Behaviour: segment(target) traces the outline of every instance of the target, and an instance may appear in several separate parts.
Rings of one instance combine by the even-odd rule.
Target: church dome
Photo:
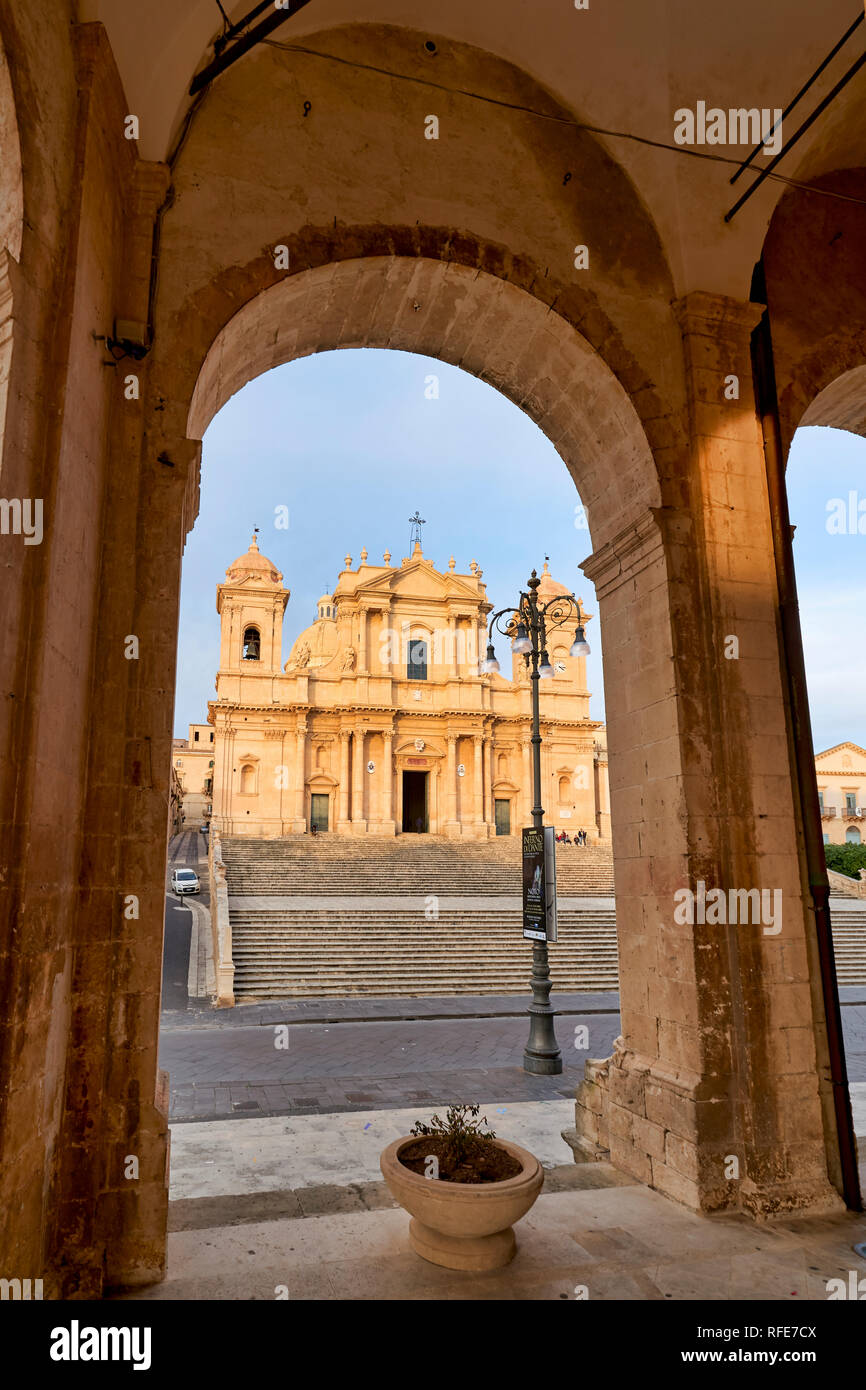
[[[558,582],[550,575],[548,561],[545,560],[542,574],[537,591],[539,602],[545,602],[558,596],[571,593],[570,589],[565,585]]]
[[[260,553],[256,536],[254,533],[248,551],[233,562],[226,571],[226,579],[233,584],[247,578],[278,584],[282,582],[283,576],[269,559]]]
[[[288,671],[294,667],[300,669],[322,667],[332,660],[338,649],[338,628],[333,619],[319,618],[309,627],[299,634],[293,645],[284,669]]]

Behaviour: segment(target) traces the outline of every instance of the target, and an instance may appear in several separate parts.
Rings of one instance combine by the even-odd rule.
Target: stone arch
[[[353,346],[396,348],[442,358],[493,385],[533,418],[558,450],[580,492],[596,547],[662,499],[653,455],[639,416],[623,385],[582,335],[535,296],[478,268],[421,257],[389,255],[334,262],[291,276],[248,300],[222,327],[204,354],[190,393],[186,437],[197,442],[220,407],[248,381],[270,368],[316,351]]]
[[[790,189],[776,206],[764,243],[763,254],[783,443],[787,451],[796,428],[802,425],[830,425],[866,436],[866,408],[863,403],[866,380],[866,273],[861,250],[866,238],[866,168],[841,170],[814,180],[816,186],[840,197],[817,198],[802,189]]]
[[[861,364],[842,372],[819,391],[808,406],[799,421],[798,427],[813,426],[827,426],[839,428],[866,437],[866,359]]]

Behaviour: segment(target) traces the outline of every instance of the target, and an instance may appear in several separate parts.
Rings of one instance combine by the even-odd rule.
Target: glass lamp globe
[[[570,655],[573,657],[586,656],[590,654],[591,650],[589,645],[586,640],[583,625],[579,624],[575,633],[575,639],[570,649]]]
[[[541,662],[538,669],[539,678],[546,679],[553,678],[554,674],[553,668],[550,662],[546,649],[541,655]]]
[[[528,635],[525,623],[520,622],[517,627],[516,635],[512,645],[512,652],[516,655],[522,655],[531,651],[531,641]]]
[[[499,662],[496,658],[493,644],[489,643],[487,649],[487,655],[485,660],[481,664],[481,674],[491,674],[499,672],[500,668]]]

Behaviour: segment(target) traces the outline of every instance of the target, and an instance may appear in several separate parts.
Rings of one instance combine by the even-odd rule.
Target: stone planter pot
[[[513,1225],[531,1209],[543,1185],[544,1175],[540,1162],[528,1151],[508,1141],[498,1139],[493,1141],[522,1164],[522,1171],[518,1175],[500,1182],[476,1184],[459,1184],[423,1177],[399,1163],[399,1151],[416,1140],[410,1136],[395,1140],[381,1155],[380,1165],[383,1176],[393,1196],[412,1217],[409,1230],[410,1243],[415,1252],[432,1263],[456,1270],[485,1271],[502,1267],[511,1261],[517,1249]]]

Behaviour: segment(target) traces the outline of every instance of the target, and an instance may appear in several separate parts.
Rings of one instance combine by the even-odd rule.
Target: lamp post
[[[490,674],[500,670],[493,645],[493,627],[505,636],[511,637],[513,654],[522,656],[530,669],[532,720],[533,794],[532,820],[534,829],[542,830],[544,812],[541,802],[541,750],[539,680],[552,678],[554,674],[547,649],[548,631],[562,626],[576,613],[577,625],[570,653],[573,657],[590,654],[581,619],[580,604],[573,594],[557,596],[542,605],[538,600],[539,577],[534,569],[525,591],[521,591],[517,607],[503,609],[491,616],[486,659],[481,664],[481,673]],[[563,1064],[554,1029],[555,1012],[550,1003],[551,984],[547,940],[533,942],[532,1001],[529,1006],[530,1024],[529,1038],[524,1053],[524,1070],[533,1074],[556,1075],[562,1072]],[[510,617],[507,627],[501,624],[506,614]]]

